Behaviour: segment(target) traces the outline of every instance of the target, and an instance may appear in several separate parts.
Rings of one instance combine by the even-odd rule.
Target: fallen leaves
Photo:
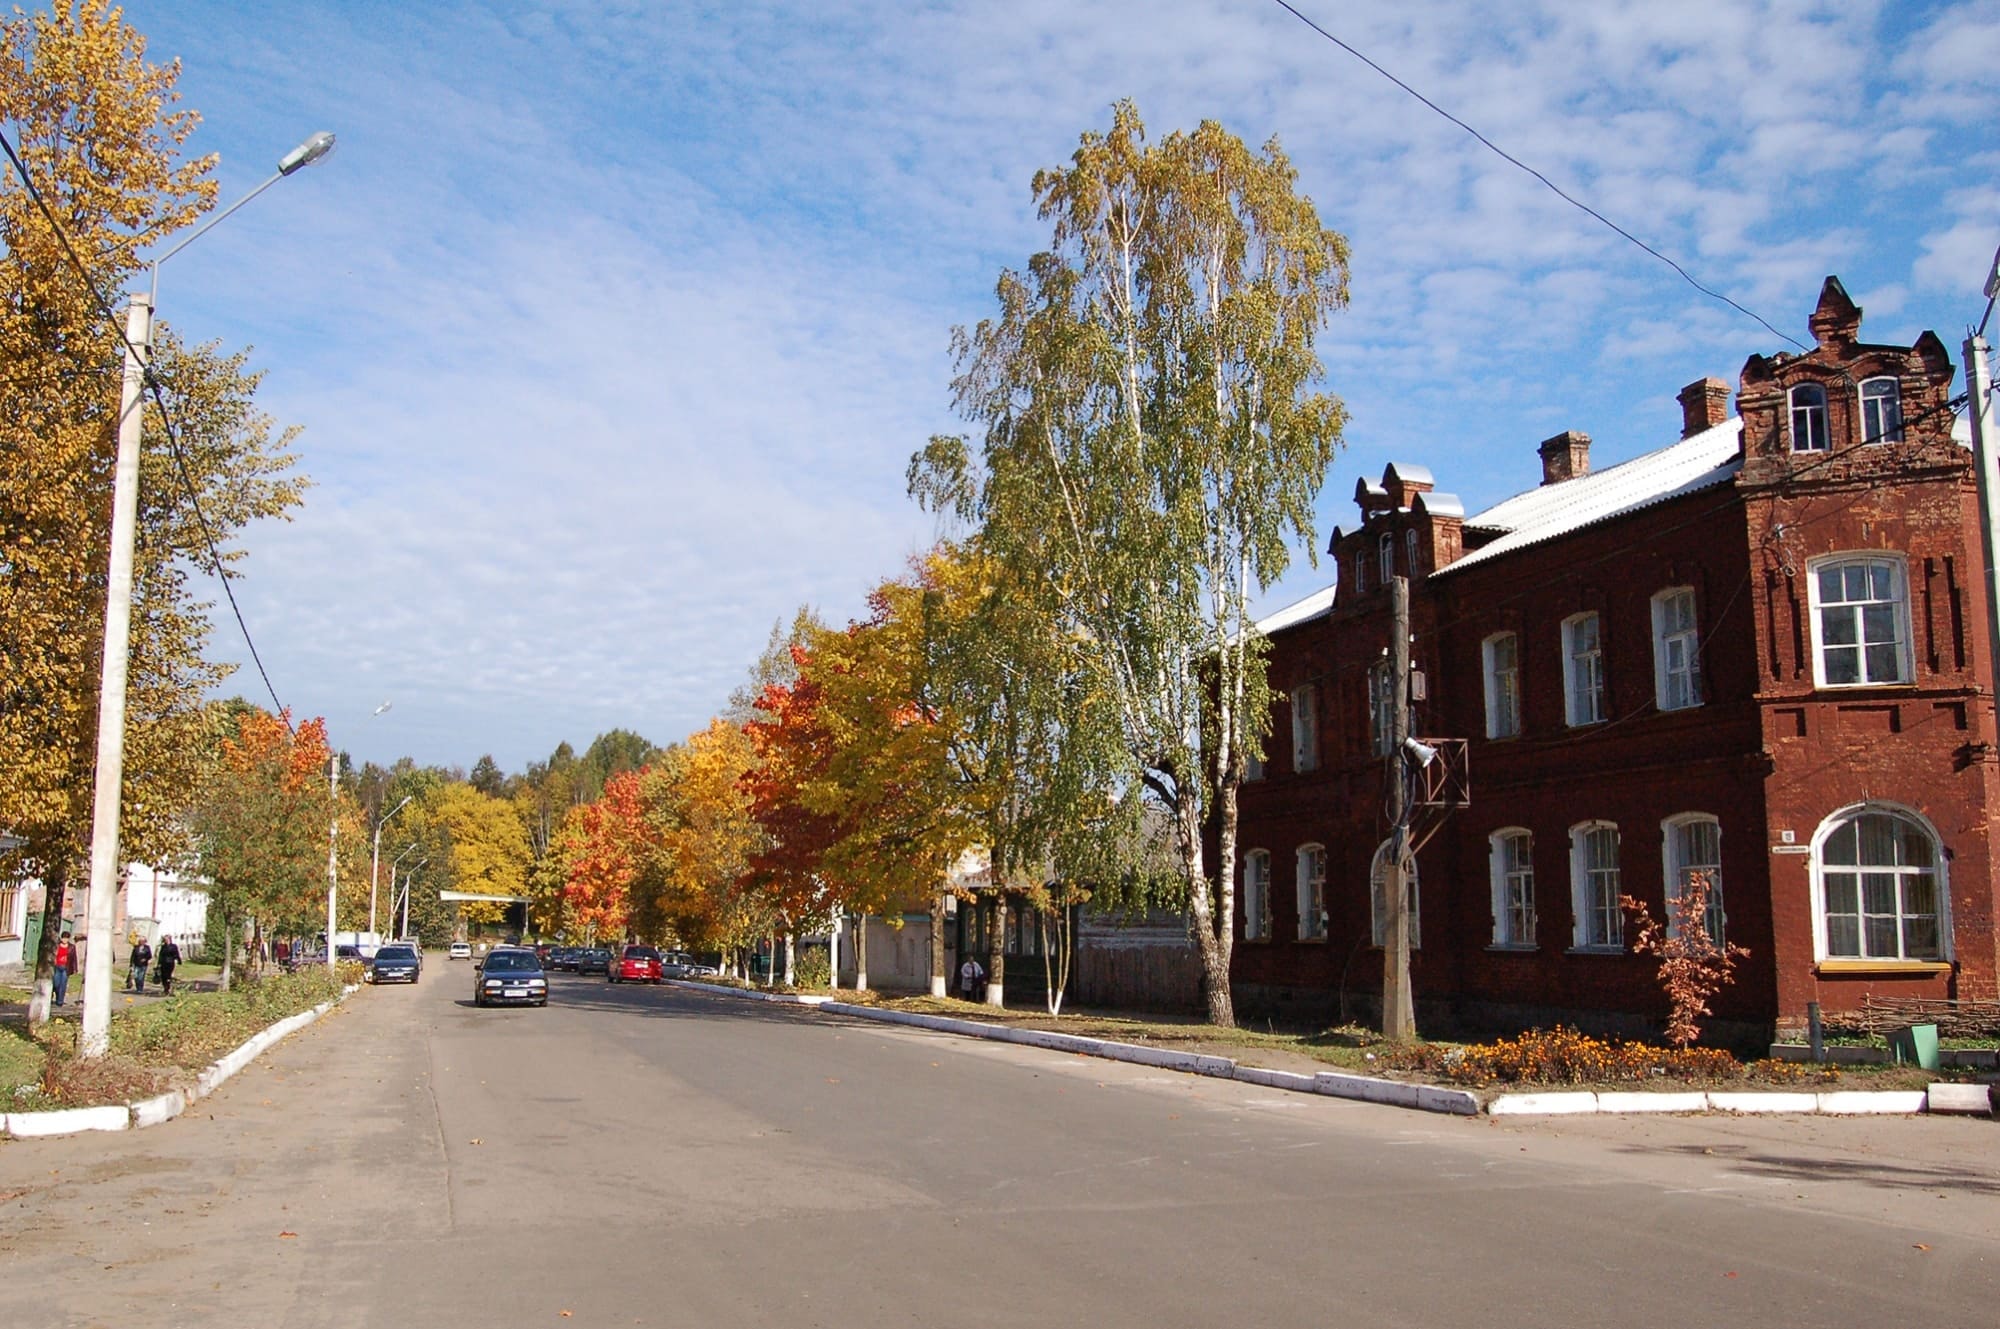
[[[295,1239],[298,1235],[295,1231],[285,1230],[278,1234],[279,1239]]]

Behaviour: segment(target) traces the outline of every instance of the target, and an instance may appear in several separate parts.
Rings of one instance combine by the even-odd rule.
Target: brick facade
[[[1680,394],[1687,421],[1682,442],[1601,473],[1589,471],[1589,437],[1566,432],[1542,444],[1543,485],[1471,518],[1422,468],[1398,465],[1356,489],[1361,525],[1333,536],[1337,585],[1329,607],[1271,630],[1275,706],[1265,774],[1242,788],[1240,846],[1269,854],[1269,939],[1239,939],[1232,970],[1240,1010],[1289,1007],[1315,1016],[1368,1018],[1379,1004],[1382,953],[1372,944],[1371,858],[1389,829],[1370,701],[1387,642],[1386,571],[1411,578],[1413,664],[1426,686],[1412,706],[1413,733],[1469,738],[1472,805],[1447,817],[1418,853],[1421,943],[1412,972],[1422,1018],[1487,1029],[1562,1021],[1626,1032],[1651,1032],[1666,1010],[1652,962],[1593,929],[1590,889],[1628,893],[1663,914],[1672,870],[1718,846],[1726,936],[1751,952],[1716,1002],[1713,1034],[1748,1043],[1803,1019],[1809,1000],[1838,1011],[1874,995],[1994,997],[2000,960],[1988,818],[1997,768],[1976,498],[1970,454],[1952,439],[1951,363],[1932,333],[1908,349],[1859,342],[1860,311],[1830,277],[1811,322],[1817,345],[1806,354],[1751,358],[1739,377],[1736,420],[1726,419],[1727,385],[1703,379]],[[1524,832],[1535,897],[1531,935],[1506,940],[1496,919],[1495,832]],[[1299,849],[1325,847],[1324,927],[1300,927]],[[1294,735],[1293,706],[1317,715],[1312,735]]]

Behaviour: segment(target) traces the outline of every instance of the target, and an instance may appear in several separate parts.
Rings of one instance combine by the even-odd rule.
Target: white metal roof
[[[1469,552],[1434,575],[1443,575],[1676,497],[1727,483],[1739,471],[1740,419],[1732,419],[1667,447],[1571,480],[1538,487],[1505,500],[1465,520],[1467,529],[1504,532],[1497,539]]]
[[[1330,611],[1335,597],[1335,587],[1329,586],[1275,612],[1256,623],[1257,632],[1267,636],[1275,632],[1319,617]]]

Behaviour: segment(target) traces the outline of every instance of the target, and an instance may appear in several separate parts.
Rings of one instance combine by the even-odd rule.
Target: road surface
[[[180,1120],[145,1132],[0,1144],[0,1326],[333,1326],[374,1325],[1176,1326],[1362,1323],[1372,1326],[1984,1326],[2000,1315],[2000,1125],[1965,1120],[1590,1120],[1517,1125],[1425,1115],[885,1026],[681,990],[632,987],[557,975],[549,1009],[474,1010],[470,966],[435,956],[420,987],[368,990],[271,1053]]]

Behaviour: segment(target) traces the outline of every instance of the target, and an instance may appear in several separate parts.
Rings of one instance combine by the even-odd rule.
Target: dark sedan
[[[593,974],[608,975],[612,959],[610,950],[602,948],[585,948],[576,953],[574,971],[581,975]]]
[[[529,1004],[546,1007],[548,996],[548,983],[539,961],[532,950],[505,947],[495,949],[486,956],[476,972],[474,996],[476,1006],[494,1004]]]
[[[389,944],[380,947],[372,958],[366,962],[363,977],[365,982],[373,983],[406,982],[417,983],[421,974],[421,958],[413,946],[401,944]]]

